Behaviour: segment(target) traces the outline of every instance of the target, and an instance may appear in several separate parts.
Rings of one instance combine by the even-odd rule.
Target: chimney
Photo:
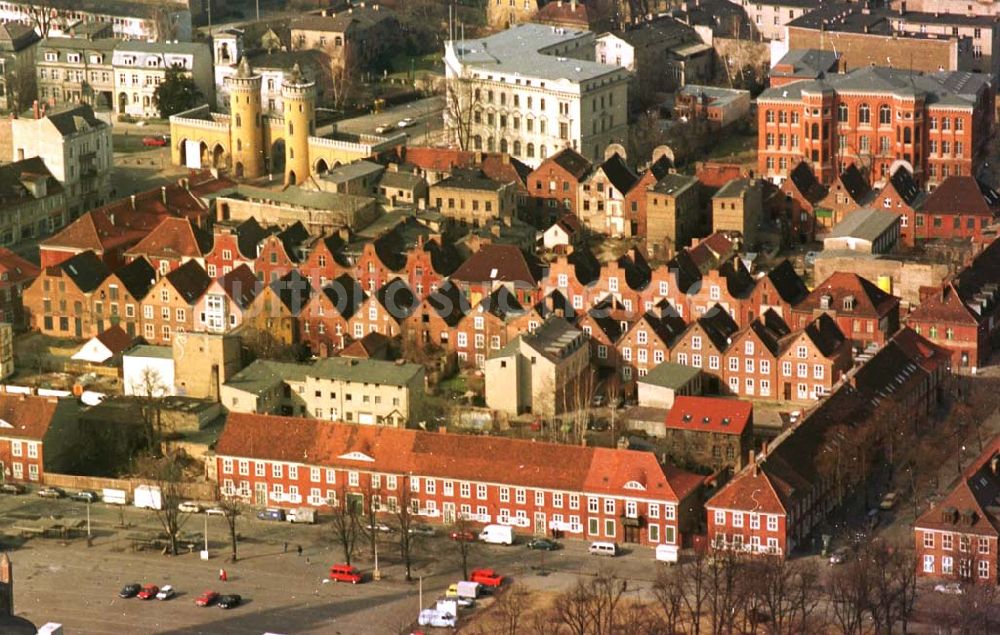
[[[756,460],[755,451],[751,449],[749,453],[748,462],[751,467],[753,476],[756,477],[758,476],[758,468]]]
[[[131,208],[134,210],[136,209],[136,198],[135,194],[131,194],[130,197]]]
[[[40,118],[40,109],[38,100],[34,100],[33,103],[33,109],[34,119],[37,119],[36,120]]]
[[[165,185],[161,187],[161,199],[163,204],[167,206],[167,189]]]
[[[899,15],[902,16],[906,13],[907,3],[904,1],[899,3]]]

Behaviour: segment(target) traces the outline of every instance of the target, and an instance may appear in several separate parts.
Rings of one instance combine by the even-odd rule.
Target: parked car
[[[434,528],[429,525],[425,524],[417,524],[409,528],[409,533],[414,535],[431,536],[435,535],[436,532]]]
[[[196,598],[195,603],[197,606],[204,607],[210,606],[218,600],[219,595],[216,591],[206,590]]]
[[[374,526],[375,531],[386,533],[391,533],[395,531],[394,528],[384,523],[378,522]]]
[[[204,510],[201,505],[195,502],[191,501],[183,501],[178,506],[178,510],[185,513],[200,513]]]
[[[828,561],[830,565],[836,565],[843,564],[847,559],[850,553],[849,549],[845,547],[842,547],[833,552],[829,557]]]
[[[495,570],[486,568],[472,570],[470,573],[469,580],[480,584],[485,587],[501,587],[505,578],[501,575],[497,574]]]
[[[155,135],[153,136],[147,136],[143,138],[142,143],[144,146],[151,147],[162,147],[168,145],[169,141],[169,137],[164,135]]]
[[[261,520],[280,521],[285,521],[285,513],[283,509],[267,508],[269,509],[262,510],[257,513],[257,518]]]
[[[90,503],[98,502],[99,497],[96,492],[88,490],[84,490],[73,493],[70,497],[72,500]]]
[[[139,599],[146,600],[154,599],[156,597],[160,590],[158,586],[153,584],[147,584],[138,592],[137,596]]]
[[[938,584],[934,587],[934,591],[939,593],[951,595],[960,595],[964,594],[964,590],[959,582],[953,582],[951,583],[946,583]]]
[[[142,588],[140,584],[136,583],[126,584],[119,592],[119,597],[127,599],[135,597],[138,595]]]
[[[210,515],[214,515],[225,516],[227,512],[226,510],[219,506],[212,506],[204,510],[206,514]]]
[[[527,543],[527,547],[534,550],[553,551],[559,549],[562,545],[552,540],[544,538],[536,538]]]
[[[176,593],[174,589],[171,585],[166,585],[162,587],[156,595],[156,600],[167,600],[171,599],[175,597]]]
[[[329,576],[331,580],[342,582],[348,582],[353,584],[357,584],[363,582],[363,577],[360,571],[355,566],[344,564],[336,564],[330,567]]]
[[[0,486],[0,493],[15,495],[23,494],[27,491],[26,487],[18,483],[5,483]]]
[[[885,494],[881,500],[879,507],[883,510],[890,510],[894,508],[897,502],[898,494],[895,492],[890,492]]]
[[[217,600],[217,605],[223,609],[229,609],[234,608],[240,605],[242,601],[242,597],[237,594],[229,594],[225,595],[219,596]]]
[[[476,533],[466,530],[461,531],[452,531],[450,534],[450,539],[454,541],[473,542],[477,539]]]
[[[38,496],[45,498],[62,498],[66,496],[65,491],[58,487],[46,487],[41,489],[37,492]]]
[[[397,128],[406,128],[414,125],[415,121],[413,117],[408,117],[401,120],[397,123]]]
[[[422,626],[430,626],[438,628],[454,628],[456,624],[456,616],[433,609],[424,609],[419,613],[418,620],[418,624]]]
[[[390,124],[384,124],[377,126],[374,130],[376,134],[382,134],[390,131],[394,127]]]
[[[587,425],[587,430],[592,431],[602,432],[609,429],[609,423],[607,419],[600,418],[589,421]]]

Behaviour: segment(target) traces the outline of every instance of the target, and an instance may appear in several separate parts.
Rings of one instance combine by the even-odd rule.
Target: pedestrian
[[[220,567],[219,574],[219,579],[220,581],[224,581],[225,572],[223,568],[222,570]]]
[[[297,554],[300,558],[301,557],[303,550],[301,546],[302,545],[297,545]]]
[[[221,579],[224,583],[228,581],[228,575],[225,569],[222,569],[222,575]]]
[[[285,542],[283,544],[283,553],[287,553],[288,548],[288,544],[289,543]]]

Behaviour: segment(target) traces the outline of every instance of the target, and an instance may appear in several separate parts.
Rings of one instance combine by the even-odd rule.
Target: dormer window
[[[79,63],[80,61],[80,54],[76,53],[72,53],[67,55],[67,61],[71,63]]]
[[[844,311],[854,311],[855,300],[853,296],[848,296],[844,298],[842,303]]]
[[[820,299],[820,310],[829,310],[831,305],[832,300],[832,296],[828,294],[823,294]]]
[[[45,55],[45,60],[48,61],[53,62],[58,60],[58,53],[54,52],[46,52]]]

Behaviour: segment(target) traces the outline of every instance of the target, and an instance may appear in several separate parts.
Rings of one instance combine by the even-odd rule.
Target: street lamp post
[[[380,580],[381,576],[378,563],[378,536],[376,535],[374,539],[374,559],[373,580],[378,581]]]
[[[87,526],[88,546],[90,543],[90,539],[92,538],[91,527],[91,502],[88,498],[87,505]]]
[[[209,551],[208,532],[208,514],[206,513],[204,518],[205,522],[204,527],[204,545],[205,559],[207,559]]]

